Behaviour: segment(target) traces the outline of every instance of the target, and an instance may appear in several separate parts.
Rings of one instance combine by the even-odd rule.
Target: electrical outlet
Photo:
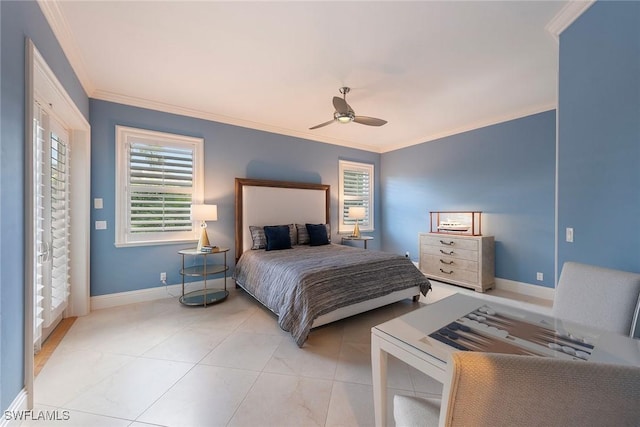
[[[160,280],[162,281],[166,281],[167,277],[166,276],[166,272],[161,272],[160,275]]]
[[[538,281],[542,281],[544,280],[543,277],[543,273],[541,272],[537,272],[536,277]]]

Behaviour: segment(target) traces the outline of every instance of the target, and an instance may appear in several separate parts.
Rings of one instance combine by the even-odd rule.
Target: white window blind
[[[339,232],[352,232],[355,224],[356,220],[349,218],[349,207],[358,206],[365,208],[365,218],[358,221],[359,227],[361,231],[374,231],[374,189],[374,165],[340,160],[339,163],[339,172],[340,176],[339,185],[339,207],[340,217]]]
[[[190,219],[190,204],[202,201],[202,139],[117,126],[117,133],[117,188],[119,188],[116,203],[119,214],[116,218],[117,225],[116,242],[117,246],[163,243],[165,242],[191,240],[195,238],[193,223]]]
[[[191,231],[190,208],[192,198],[193,178],[193,151],[189,149],[183,149],[151,145],[139,143],[133,143],[130,147],[129,156],[130,220],[128,225],[130,233],[142,233],[172,231]]]

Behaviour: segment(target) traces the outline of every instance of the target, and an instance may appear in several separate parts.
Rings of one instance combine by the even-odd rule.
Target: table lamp
[[[355,219],[355,225],[351,237],[360,238],[360,232],[358,222],[358,220],[366,218],[366,210],[364,206],[351,206],[348,210],[348,217],[351,219]]]
[[[198,243],[197,250],[201,251],[203,246],[208,246],[210,245],[206,230],[207,226],[206,221],[217,221],[217,205],[197,204],[191,204],[191,221],[201,221],[200,228],[201,226],[201,234]]]

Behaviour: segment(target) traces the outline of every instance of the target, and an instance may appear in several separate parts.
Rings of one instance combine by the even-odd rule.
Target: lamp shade
[[[366,216],[366,208],[363,206],[350,206],[348,210],[348,217],[351,219],[364,219]]]
[[[217,205],[197,204],[193,204],[191,207],[191,220],[198,221],[217,221],[218,217],[217,212]]]

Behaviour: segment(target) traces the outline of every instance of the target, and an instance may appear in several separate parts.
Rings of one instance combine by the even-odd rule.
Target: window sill
[[[190,239],[188,240],[182,240],[160,241],[150,241],[128,242],[117,242],[113,244],[117,248],[147,246],[169,245],[180,244],[192,243],[197,245],[198,239]]]

